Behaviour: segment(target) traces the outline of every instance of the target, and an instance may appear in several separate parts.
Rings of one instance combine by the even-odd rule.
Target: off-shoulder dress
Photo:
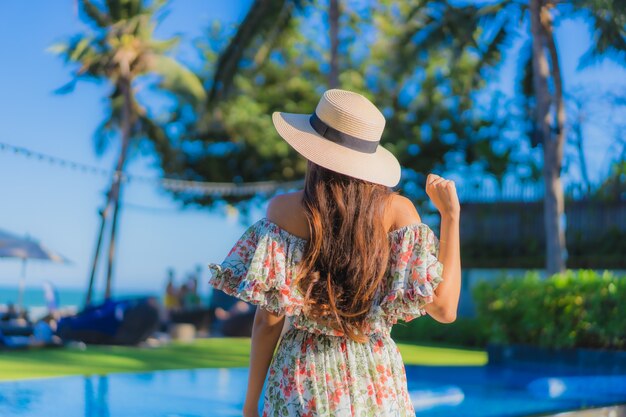
[[[402,417],[416,415],[408,393],[405,369],[398,348],[390,336],[391,327],[399,320],[408,321],[425,314],[424,306],[433,300],[434,290],[442,280],[443,265],[438,261],[439,242],[433,231],[424,223],[416,223],[391,231],[389,237],[391,251],[386,277],[386,284],[370,311],[369,342],[360,343],[345,337],[339,332],[309,319],[303,312],[303,294],[293,285],[298,264],[304,253],[307,240],[289,233],[267,218],[262,218],[247,229],[221,263],[209,263],[212,274],[209,283],[217,289],[279,315],[286,315],[291,322],[290,328],[282,337],[270,367],[264,395],[263,416],[336,416],[387,416]]]

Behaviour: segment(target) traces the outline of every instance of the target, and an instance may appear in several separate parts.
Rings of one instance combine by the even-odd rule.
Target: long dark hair
[[[383,221],[386,208],[394,191],[388,187],[340,174],[324,168],[309,161],[304,187],[303,206],[308,220],[310,236],[296,279],[296,283],[305,296],[306,311],[309,316],[341,332],[352,340],[363,342],[368,339],[366,334],[367,316],[385,274],[390,250],[387,231]]]

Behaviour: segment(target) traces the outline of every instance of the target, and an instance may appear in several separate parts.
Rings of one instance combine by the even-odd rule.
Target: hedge
[[[542,279],[537,272],[529,272],[520,278],[503,277],[494,281],[481,281],[474,286],[473,293],[479,322],[487,333],[489,342],[499,344],[524,344],[555,348],[597,348],[622,350],[626,348],[626,310],[622,307],[626,300],[626,277],[616,275],[606,270],[601,274],[591,270],[568,271]]]
[[[458,317],[453,323],[445,324],[440,323],[428,316],[423,316],[407,322],[400,322],[395,325],[392,330],[392,337],[396,340],[407,342],[426,344],[432,343],[452,346],[473,347],[482,348],[486,346],[487,338],[487,333],[477,319],[461,317]]]

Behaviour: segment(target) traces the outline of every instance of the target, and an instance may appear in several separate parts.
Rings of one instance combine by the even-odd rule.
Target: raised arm
[[[443,280],[436,288],[433,302],[425,306],[426,312],[439,322],[448,323],[455,321],[460,293],[461,281],[460,247],[459,230],[460,207],[454,183],[434,174],[430,174],[427,179],[426,191],[441,214],[441,229],[438,259],[443,265]],[[422,222],[411,200],[399,195],[395,200],[394,209],[394,227],[401,227],[409,224]]]
[[[434,174],[429,174],[426,181],[426,191],[441,215],[441,224],[439,242],[439,252],[438,259],[443,265],[443,280],[435,291],[435,298],[433,302],[425,306],[425,310],[436,320],[445,323],[450,323],[456,320],[457,311],[461,287],[460,232],[459,234],[460,206],[454,182]]]

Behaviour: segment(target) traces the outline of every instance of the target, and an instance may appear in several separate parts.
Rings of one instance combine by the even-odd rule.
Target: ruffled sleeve
[[[389,283],[385,295],[382,299],[380,306],[383,312],[393,324],[398,320],[410,321],[415,318],[426,314],[424,309],[425,305],[433,301],[434,291],[442,280],[443,264],[438,260],[439,242],[433,231],[425,223],[419,223],[406,226],[393,232],[390,237],[391,243],[391,251],[389,267]]]
[[[212,274],[209,283],[215,288],[242,300],[256,305],[278,315],[295,315],[300,313],[303,303],[303,297],[297,288],[291,287],[295,276],[297,264],[302,257],[304,241],[286,233],[275,224],[264,218],[249,227],[238,240],[221,263],[209,263],[209,268]]]

